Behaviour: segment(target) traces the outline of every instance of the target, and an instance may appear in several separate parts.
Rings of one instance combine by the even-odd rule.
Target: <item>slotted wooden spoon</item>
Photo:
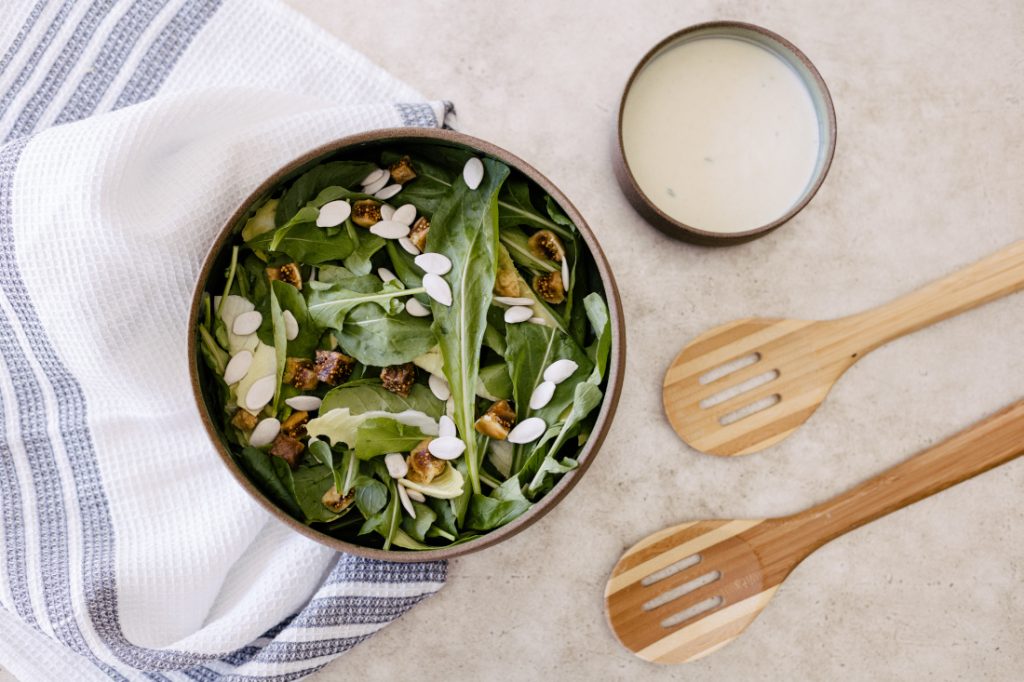
[[[605,591],[606,609],[613,632],[622,644],[643,659],[660,663],[680,663],[703,657],[734,639],[755,619],[790,572],[814,550],[842,534],[1024,454],[1024,401],[1019,402],[839,496],[793,516],[763,520],[701,521],[674,526],[649,536],[629,549],[615,565]]]
[[[710,454],[729,456],[753,453],[786,438],[812,415],[839,377],[862,356],[889,341],[1024,288],[1024,240],[1011,245],[966,268],[878,308],[836,320],[821,321],[751,318],[732,322],[704,333],[682,349],[665,375],[662,398],[668,419],[679,436],[692,447]]]

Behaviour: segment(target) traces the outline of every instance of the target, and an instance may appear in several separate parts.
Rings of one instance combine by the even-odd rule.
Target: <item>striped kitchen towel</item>
[[[206,437],[190,394],[185,345],[187,309],[201,260],[221,222],[270,172],[309,148],[346,134],[377,127],[442,125],[447,105],[431,103],[295,13],[267,0],[6,0],[0,6],[0,527],[0,663],[24,680],[155,679],[298,679],[321,667],[443,586],[444,563],[394,564],[336,554],[288,530],[253,503],[223,468]]]

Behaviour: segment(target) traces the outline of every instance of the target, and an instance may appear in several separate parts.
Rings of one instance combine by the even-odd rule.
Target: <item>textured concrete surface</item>
[[[1024,395],[1024,297],[1011,297],[886,346],[861,361],[842,379],[822,409],[794,437],[764,453],[730,461],[699,455],[678,441],[661,414],[660,383],[665,368],[685,341],[710,326],[750,314],[827,319],[879,304],[1024,236],[1022,105],[1024,101],[1024,6],[1014,0],[978,2],[663,1],[625,4],[611,0],[501,3],[420,1],[331,3],[291,0],[294,6],[426,94],[456,101],[462,130],[502,145],[533,163],[562,188],[586,216],[605,248],[622,289],[630,343],[623,400],[606,446],[573,493],[539,524],[503,545],[453,562],[445,590],[316,676],[321,681],[362,679],[757,680],[1018,680],[1024,660],[1024,460],[1019,460],[830,543],[797,568],[759,620],[736,642],[703,661],[667,669],[644,663],[617,645],[603,618],[602,595],[607,573],[626,546],[664,526],[690,519],[788,514],[825,499]],[[832,89],[838,117],[838,146],[832,171],[817,198],[792,223],[761,241],[724,250],[705,250],[672,241],[647,226],[624,201],[610,172],[611,144],[620,89],[638,57],[665,34],[695,22],[720,18],[750,20],[782,33],[809,54]]]

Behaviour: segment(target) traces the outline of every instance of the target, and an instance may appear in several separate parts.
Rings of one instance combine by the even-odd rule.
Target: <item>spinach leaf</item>
[[[479,377],[488,393],[499,399],[504,399],[509,400],[513,399],[513,389],[511,380],[508,370],[508,366],[504,363],[500,363],[481,368]]]
[[[484,333],[483,344],[494,351],[499,355],[504,357],[507,350],[506,333],[506,324],[503,318],[504,310],[495,305],[488,309],[487,318],[487,325]]]
[[[360,424],[357,430],[355,451],[358,458],[362,460],[367,460],[377,456],[394,452],[409,452],[427,436],[421,430],[413,426],[403,424],[393,419],[382,417],[371,417]]]
[[[529,416],[541,417],[549,425],[556,423],[560,415],[572,401],[575,384],[584,379],[592,370],[592,364],[585,354],[570,337],[549,327],[535,324],[518,324],[508,326],[508,348],[507,359],[519,421]],[[543,380],[543,372],[551,364],[558,359],[571,359],[580,366],[573,375],[558,385],[551,400],[545,407],[538,410],[529,410],[529,400],[534,390]]]
[[[273,327],[276,383],[273,401],[273,410],[276,414],[279,405],[282,383],[282,379],[286,361],[287,351],[287,342],[282,310],[276,294],[275,288],[271,287],[270,292],[270,310]]]
[[[342,515],[329,510],[322,502],[322,497],[334,484],[334,471],[321,463],[314,464],[304,463],[294,470],[292,474],[295,495],[308,523],[330,522]]]
[[[554,457],[546,456],[529,484],[527,492],[534,500],[542,493],[546,493],[552,488],[559,477],[579,466],[577,460],[567,457],[559,462]]]
[[[351,161],[336,161],[317,165],[297,178],[283,195],[276,208],[276,223],[281,225],[288,221],[302,207],[326,188],[331,186],[352,187],[374,170],[375,165],[369,162]]]
[[[323,415],[336,408],[348,408],[351,414],[356,415],[367,412],[380,411],[395,413],[411,410],[422,412],[436,420],[444,413],[445,404],[438,400],[426,386],[417,383],[412,386],[408,397],[403,397],[386,390],[378,383],[353,386],[345,385],[333,389],[324,396],[319,412]]]
[[[433,509],[425,504],[413,502],[413,507],[416,512],[416,519],[406,516],[402,520],[402,529],[411,537],[420,542],[424,542],[426,533],[434,522],[437,516]]]
[[[453,537],[458,535],[458,530],[456,526],[456,520],[451,500],[428,497],[427,503],[435,513],[435,527]]]
[[[322,327],[334,329],[342,329],[350,311],[359,306],[373,303],[373,307],[387,315],[396,315],[402,307],[399,298],[422,292],[422,289],[404,289],[400,283],[394,281],[382,284],[378,289],[370,292],[357,291],[346,287],[351,280],[343,283],[326,285],[314,282],[309,286],[308,310],[311,317]]]
[[[389,494],[389,501],[386,508],[367,519],[358,532],[358,536],[371,532],[376,532],[384,538],[383,550],[389,550],[396,533],[399,529],[401,517],[401,508],[394,480],[389,478],[387,485]]]
[[[369,518],[385,507],[388,499],[388,489],[382,482],[367,476],[360,476],[355,483],[355,504],[364,518]]]
[[[545,207],[548,215],[554,222],[570,229],[575,232],[575,226],[564,211],[550,195],[545,195]]]
[[[472,486],[464,486],[462,494],[458,497],[450,500],[451,508],[455,518],[456,526],[461,528],[465,520],[466,515],[473,492]],[[465,461],[465,456],[454,461],[455,469],[462,475],[464,479],[468,476],[468,467]],[[477,440],[471,437],[471,440]]]
[[[418,541],[413,538],[401,528],[397,528],[392,541],[394,545],[405,549],[417,551],[429,550],[435,548]]]
[[[337,185],[333,185],[325,188],[318,193],[316,197],[307,202],[305,205],[319,208],[330,202],[338,200],[346,200],[353,201],[363,199],[372,198],[372,196],[364,193],[353,191]]]
[[[345,487],[344,474],[342,470],[336,465],[333,451],[329,445],[324,441],[314,438],[310,438],[308,445],[308,451],[317,461],[330,469],[333,473],[334,482],[336,490],[343,495],[347,492]]]
[[[477,190],[470,190],[460,176],[452,190],[439,205],[432,219],[427,244],[428,250],[446,255],[453,265],[446,278],[453,292],[453,303],[449,307],[432,300],[433,327],[444,360],[445,370],[455,404],[454,420],[467,445],[464,457],[468,467],[469,478],[474,492],[480,493],[479,473],[480,453],[474,437],[475,395],[482,343],[496,275],[498,242],[496,200],[497,194],[509,171],[507,166],[491,159],[484,159],[485,176]]]
[[[595,341],[587,348],[587,353],[594,364],[594,369],[587,381],[599,385],[603,379],[608,364],[611,345],[611,327],[608,307],[601,295],[595,292],[585,297],[583,303],[592,328],[596,337]]]
[[[339,341],[344,351],[366,365],[381,367],[409,362],[414,358],[430,350],[436,343],[430,323],[427,319],[414,317],[403,311],[396,315],[386,315],[376,303],[363,303],[350,310],[340,331]]]
[[[362,276],[370,274],[372,270],[372,257],[383,248],[388,241],[368,231],[357,228],[351,220],[346,220],[345,229],[349,237],[356,246],[352,252],[344,260],[344,266],[355,275]]]
[[[434,146],[410,145],[406,150],[412,159],[417,178],[406,184],[401,192],[395,199],[396,204],[412,203],[420,214],[433,215],[439,205],[449,193],[457,177],[461,175],[464,164],[474,153],[461,148]],[[389,164],[401,158],[401,153],[386,152],[383,156],[384,163]]]
[[[528,510],[532,505],[523,494],[517,477],[512,477],[492,492],[490,496],[485,496],[478,494],[473,495],[464,527],[473,530],[487,531],[497,528],[510,522]]]
[[[502,229],[523,225],[541,229],[549,229],[563,237],[571,237],[571,231],[564,226],[556,223],[534,206],[531,196],[530,183],[523,177],[514,177],[507,182],[499,198],[499,224]]]
[[[418,288],[422,287],[422,278],[421,271],[414,265],[414,257],[406,252],[396,245],[394,241],[388,241],[386,248],[395,273],[405,286],[411,288]],[[419,295],[421,302],[429,303],[429,299]]]
[[[262,450],[251,447],[246,447],[234,456],[239,465],[256,486],[273,502],[293,517],[301,521],[305,521],[305,516],[299,506],[292,487],[284,482],[275,469],[272,460],[280,460],[284,465],[284,469],[288,471],[287,478],[291,479],[291,472],[286,463]]]
[[[287,356],[294,357],[309,357],[313,355],[318,345],[319,340],[324,328],[309,314],[306,302],[299,290],[287,282],[279,281],[272,281],[271,287],[281,309],[290,311],[298,324],[299,332],[295,339],[286,342]],[[277,345],[276,329],[273,345]]]
[[[262,233],[247,243],[252,249],[284,253],[297,262],[314,265],[333,260],[342,260],[354,250],[354,244],[348,234],[342,233],[331,236],[315,224],[319,211],[311,207],[303,207],[293,219],[272,232]]]

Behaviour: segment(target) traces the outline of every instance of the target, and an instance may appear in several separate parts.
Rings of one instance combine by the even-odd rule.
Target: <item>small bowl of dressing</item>
[[[751,240],[774,230],[798,213],[814,196],[828,172],[836,145],[836,117],[827,85],[809,59],[790,42],[765,28],[740,22],[724,21],[697,24],[668,36],[646,54],[630,76],[619,109],[617,175],[621,186],[634,207],[651,223],[671,236],[706,245],[725,245]]]

